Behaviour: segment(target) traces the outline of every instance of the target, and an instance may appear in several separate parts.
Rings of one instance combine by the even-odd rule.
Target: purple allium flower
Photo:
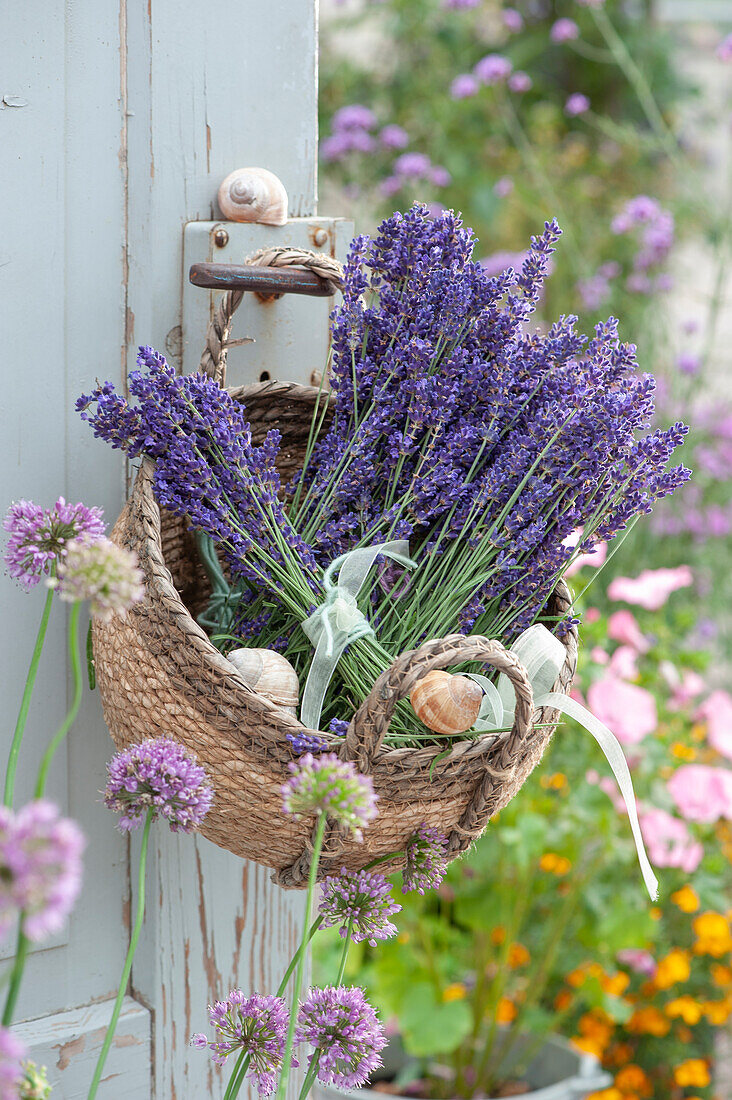
[[[506,197],[512,193],[514,189],[514,182],[512,178],[507,176],[504,176],[497,180],[493,187],[493,190],[496,195],[501,198]]]
[[[329,746],[325,739],[303,731],[302,733],[296,734],[287,734],[286,739],[291,743],[293,752],[298,754],[322,752],[327,750]]]
[[[517,71],[512,73],[508,80],[508,86],[509,90],[517,94],[522,94],[529,91],[533,87],[533,82],[530,76],[526,73],[522,71]]]
[[[25,1046],[10,1029],[0,1025],[0,1100],[18,1100],[23,1077],[23,1070],[22,1063],[27,1053]]]
[[[380,183],[379,189],[384,197],[392,197],[400,191],[404,183],[403,179],[393,175],[384,178]]]
[[[278,1073],[283,1064],[288,1024],[288,1011],[283,999],[277,996],[254,994],[247,998],[240,989],[230,991],[228,998],[208,1007],[210,1023],[216,1032],[217,1040],[210,1042],[202,1032],[192,1036],[189,1044],[198,1049],[211,1049],[213,1061],[222,1066],[232,1052],[246,1051],[250,1058],[248,1073],[260,1095],[269,1095],[276,1090]]]
[[[590,107],[590,101],[587,96],[581,93],[573,93],[567,98],[564,109],[565,113],[568,117],[576,117],[588,111]]]
[[[21,909],[26,915],[24,927],[27,938],[35,942],[46,938],[60,928],[75,903],[81,886],[82,868],[81,856],[86,842],[74,821],[60,817],[57,807],[44,799],[27,803],[16,813],[7,808],[0,808],[0,935],[4,935]]]
[[[28,588],[37,585],[42,575],[49,575],[51,563],[60,559],[65,552],[68,542],[79,537],[99,538],[104,535],[104,523],[101,509],[80,504],[67,504],[64,498],[60,497],[51,509],[44,509],[30,501],[22,500],[12,503],[2,524],[10,536],[5,550],[5,561],[11,576]]]
[[[642,272],[632,272],[626,280],[626,288],[633,293],[647,295],[651,295],[653,287],[651,280]]]
[[[430,159],[427,155],[417,152],[407,152],[398,157],[394,162],[393,169],[397,176],[405,178],[423,179],[427,178],[432,167]]]
[[[361,831],[377,814],[376,802],[378,798],[374,791],[371,777],[358,772],[350,761],[342,761],[333,753],[325,754],[317,758],[308,753],[297,762],[291,762],[287,765],[292,777],[282,786],[284,811],[296,817],[325,813],[348,827],[360,841],[362,835]]]
[[[511,61],[503,55],[493,53],[485,56],[475,65],[473,72],[476,78],[483,84],[492,85],[505,81],[511,73],[513,67]]]
[[[559,18],[552,26],[550,32],[550,38],[555,43],[564,43],[568,41],[574,40],[579,37],[579,28],[574,20],[567,18]]]
[[[384,1029],[360,987],[341,987],[311,988],[300,1007],[295,1038],[295,1043],[307,1043],[316,1049],[310,1059],[318,1058],[317,1078],[324,1084],[333,1084],[347,1089],[360,1087],[366,1083],[371,1073],[382,1064],[380,1054],[387,1042]]]
[[[90,601],[90,611],[93,616],[103,621],[109,621],[115,613],[123,613],[136,602],[141,601],[145,596],[144,577],[139,567],[136,553],[119,546],[106,537],[94,539],[83,537],[69,542],[58,566],[58,576],[48,581],[49,586],[56,588],[61,599],[69,602]]]
[[[732,62],[732,33],[729,33],[719,44],[716,50],[716,54],[719,59],[724,62]]]
[[[374,112],[364,105],[358,104],[351,104],[343,107],[336,111],[332,119],[332,130],[335,132],[347,130],[369,130],[374,128],[377,121]]]
[[[514,33],[520,32],[523,28],[524,23],[523,18],[517,10],[512,8],[505,8],[502,12],[502,21],[509,32]]]
[[[443,879],[447,869],[448,842],[446,836],[434,827],[422,823],[406,845],[406,861],[403,873],[403,892],[407,893],[415,890],[421,894],[427,889],[436,889]]]
[[[383,875],[366,871],[349,871],[343,868],[339,876],[329,876],[323,880],[321,898],[319,909],[324,927],[339,926],[340,935],[345,938],[349,931],[354,942],[366,940],[375,948],[377,940],[384,940],[396,934],[396,926],[388,919],[401,910],[402,906],[395,901],[391,894],[391,885]]]
[[[213,801],[213,790],[204,768],[198,764],[194,755],[172,739],[162,738],[150,738],[117,753],[108,764],[108,780],[104,793],[104,802],[109,809],[122,814],[118,826],[123,830],[132,831],[142,823],[149,809],[154,809],[153,821],[161,814],[168,822],[172,831],[189,833],[200,826]]]
[[[402,149],[409,143],[409,136],[406,130],[397,124],[390,124],[383,127],[379,134],[379,140],[384,147],[394,149]]]
[[[621,211],[613,220],[611,224],[612,233],[621,234],[628,232],[637,226],[655,223],[661,213],[661,209],[657,201],[646,195],[638,195],[627,201]]]
[[[694,375],[698,373],[701,368],[701,359],[696,353],[685,351],[680,353],[677,359],[677,367],[681,373],[689,375]]]
[[[438,165],[434,165],[430,168],[429,175],[430,180],[436,187],[448,187],[452,181],[452,178],[449,172],[444,166]]]
[[[455,77],[452,82],[450,88],[450,97],[457,100],[475,96],[479,89],[479,84],[476,78],[472,74],[464,73]]]

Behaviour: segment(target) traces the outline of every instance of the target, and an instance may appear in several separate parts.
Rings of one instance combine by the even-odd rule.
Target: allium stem
[[[338,987],[342,985],[346,967],[352,932],[353,921],[352,918],[349,922],[344,942],[337,976],[335,984]]]
[[[34,796],[37,800],[43,797],[50,767],[54,756],[75,721],[81,702],[83,691],[82,661],[79,643],[78,623],[82,605],[80,601],[72,604],[69,618],[68,633],[68,646],[72,669],[74,686],[74,697],[66,716],[48,746],[41,761]]]
[[[283,1066],[275,1100],[284,1100],[286,1093],[292,1055],[293,1044],[304,968],[305,952],[311,917],[318,867],[328,815],[320,813],[315,833],[308,881],[303,928],[303,936],[299,952],[291,1003],[291,1007]]]
[[[108,1053],[112,1043],[130,976],[132,964],[137,947],[143,923],[145,906],[145,874],[150,831],[155,810],[150,809],[147,813],[143,829],[138,876],[136,916],[111,1018],[97,1064],[88,1095],[88,1100],[92,1100],[96,1095]]]
[[[249,1051],[242,1049],[236,1062],[229,1082],[222,1100],[234,1100],[238,1095],[241,1087],[244,1082],[251,1056]]]
[[[25,913],[20,913],[15,959],[10,977],[10,982],[7,994],[2,1020],[2,1025],[6,1027],[10,1026],[16,1006],[22,980],[30,942],[24,933]]]
[[[4,797],[4,807],[12,808],[18,759],[31,700],[50,615],[53,597],[53,589],[48,589],[29,669],[9,754],[5,780]],[[55,574],[55,561],[51,567],[51,576]]]
[[[302,1087],[299,1094],[298,1100],[306,1100],[315,1079],[317,1073],[320,1054],[320,1051],[315,1051],[313,1055],[304,1079]]]

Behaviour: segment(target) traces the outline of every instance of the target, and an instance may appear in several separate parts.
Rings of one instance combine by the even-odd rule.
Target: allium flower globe
[[[22,500],[11,504],[4,521],[3,526],[9,537],[5,552],[5,560],[9,574],[27,588],[37,585],[43,575],[48,575],[52,564],[63,556],[70,541],[82,537],[97,539],[104,535],[104,523],[101,509],[80,504],[68,504],[62,496],[50,509],[44,509],[30,501]]]
[[[27,1053],[24,1044],[7,1028],[0,1025],[0,1100],[17,1100],[20,1094],[19,1090],[23,1077],[22,1061]]]
[[[306,1043],[316,1048],[313,1056],[318,1058],[317,1078],[324,1084],[331,1084],[348,1089],[360,1087],[366,1083],[371,1073],[382,1064],[380,1054],[387,1042],[384,1029],[360,987],[342,987],[311,988],[300,1007],[295,1035],[295,1043]]]
[[[46,938],[60,928],[73,906],[80,890],[82,874],[81,857],[85,844],[82,833],[73,821],[61,817],[56,806],[44,799],[28,803],[17,812],[4,807],[0,808],[0,937],[7,932],[21,910],[25,913],[24,931],[29,940],[36,942]]]
[[[265,1096],[274,1092],[277,1086],[277,1076],[283,1061],[288,1023],[288,1011],[282,997],[254,994],[247,998],[240,989],[230,991],[228,998],[208,1007],[210,1022],[218,1037],[212,1042],[201,1032],[190,1038],[191,1045],[199,1049],[211,1049],[213,1061],[222,1066],[232,1052],[245,1051],[249,1056],[248,1076],[252,1079],[259,1094]]]
[[[339,926],[339,934],[345,938],[349,931],[354,942],[368,941],[371,946],[376,946],[377,940],[384,940],[396,934],[396,926],[388,919],[402,909],[391,895],[391,885],[382,874],[365,871],[352,872],[343,868],[340,875],[326,877],[322,883],[319,909],[323,927]]]
[[[172,830],[189,833],[200,826],[213,801],[213,791],[205,770],[187,750],[172,739],[159,738],[146,740],[116,754],[108,765],[108,780],[104,794],[104,802],[109,809],[122,814],[118,824],[121,829],[130,831],[141,825],[150,809],[154,810],[153,820],[160,815],[166,819]]]
[[[57,589],[61,599],[69,602],[90,601],[90,613],[97,618],[107,622],[116,613],[124,612],[133,604],[142,600],[145,592],[142,572],[139,568],[136,554],[117,545],[107,538],[79,538],[69,543],[58,567],[58,577],[48,583]]]
[[[447,867],[448,840],[437,828],[422,823],[406,845],[406,861],[403,873],[403,893],[414,891],[424,895],[426,889],[436,889],[443,880]]]
[[[325,814],[349,828],[357,839],[361,839],[363,829],[377,814],[376,802],[378,798],[373,789],[373,784],[370,776],[360,774],[350,762],[341,761],[334,753],[324,754],[317,758],[308,752],[297,762],[291,762],[288,766],[292,776],[282,787],[283,804],[285,812],[297,817],[315,814]]]

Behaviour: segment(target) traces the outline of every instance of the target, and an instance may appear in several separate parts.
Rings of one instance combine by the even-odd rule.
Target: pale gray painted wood
[[[100,1003],[51,1015],[18,1025],[16,1029],[18,1036],[27,1044],[30,1059],[38,1066],[46,1066],[48,1080],[52,1087],[53,1100],[86,1100],[112,1009],[112,1001]],[[123,1003],[114,1040],[107,1059],[98,1096],[149,1097],[150,1079],[151,1018],[149,1011],[128,996]]]

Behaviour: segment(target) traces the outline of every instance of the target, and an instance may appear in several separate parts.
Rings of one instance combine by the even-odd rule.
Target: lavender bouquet
[[[106,382],[76,404],[97,435],[133,456],[148,455],[155,460],[154,488],[159,503],[211,538],[228,565],[240,603],[234,629],[223,630],[222,647],[243,643],[282,650],[303,676],[312,661],[312,645],[301,624],[322,605],[327,566],[346,552],[397,539],[408,541],[413,570],[380,559],[357,600],[374,633],[353,640],[340,659],[325,699],[324,720],[338,720],[362,703],[377,677],[402,650],[454,631],[482,633],[508,642],[544,614],[551,592],[575,557],[614,537],[689,477],[687,469],[667,465],[687,430],[683,424],[652,431],[654,380],[638,372],[634,346],[619,341],[616,320],[599,324],[591,340],[576,332],[574,317],[562,317],[545,331],[532,321],[560,228],[552,221],[532,243],[522,268],[489,277],[473,259],[474,237],[449,210],[434,218],[420,204],[383,222],[375,238],[355,238],[346,267],[343,303],[332,315],[332,420],[324,431],[322,407],[316,410],[302,472],[286,487],[275,470],[280,436],[273,430],[259,447],[253,445],[245,410],[202,374],[178,378],[160,355],[144,347],[129,383],[134,406]],[[393,742],[432,737],[403,703],[391,728]],[[576,621],[570,615],[553,625],[560,634]]]

